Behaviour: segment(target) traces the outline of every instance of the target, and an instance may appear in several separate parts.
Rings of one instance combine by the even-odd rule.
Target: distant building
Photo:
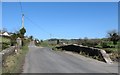
[[[28,39],[28,36],[24,36],[25,39]]]
[[[8,36],[9,38],[10,34],[7,32],[2,32],[1,31],[0,36]]]
[[[4,36],[10,36],[8,32],[4,32],[3,35]]]

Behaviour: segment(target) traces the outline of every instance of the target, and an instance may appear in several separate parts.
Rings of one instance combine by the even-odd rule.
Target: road
[[[87,58],[82,56],[76,56],[63,52],[58,51],[54,51],[49,48],[44,48],[36,47],[32,41],[29,46],[29,50],[28,54],[27,54],[25,59],[25,63],[23,67],[23,73],[118,73],[118,71],[117,64],[109,64],[94,60],[94,59]]]

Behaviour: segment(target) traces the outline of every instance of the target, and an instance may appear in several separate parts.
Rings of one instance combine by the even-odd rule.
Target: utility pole
[[[24,14],[22,14],[22,28],[24,28]]]
[[[24,39],[24,34],[26,33],[26,29],[24,27],[24,14],[22,14],[22,26],[20,30],[20,35],[22,42],[22,47],[24,43],[24,41],[23,43]]]

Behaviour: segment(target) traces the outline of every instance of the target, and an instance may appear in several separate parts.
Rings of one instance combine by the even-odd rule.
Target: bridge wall
[[[73,45],[66,45],[58,47],[55,47],[59,49],[61,48],[63,50],[77,52],[78,53],[83,52],[87,55],[92,56],[98,56],[98,58],[108,63],[112,63],[112,62],[109,56],[106,52],[106,51],[101,49],[90,47],[80,45],[76,45],[72,44]]]

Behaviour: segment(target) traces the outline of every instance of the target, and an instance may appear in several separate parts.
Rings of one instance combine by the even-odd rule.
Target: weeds
[[[26,54],[28,50],[28,44],[27,44],[21,48],[18,52],[17,54],[11,55],[7,57],[4,65],[3,66],[3,71],[2,69],[3,73],[20,73],[22,69],[22,67],[24,60]]]

